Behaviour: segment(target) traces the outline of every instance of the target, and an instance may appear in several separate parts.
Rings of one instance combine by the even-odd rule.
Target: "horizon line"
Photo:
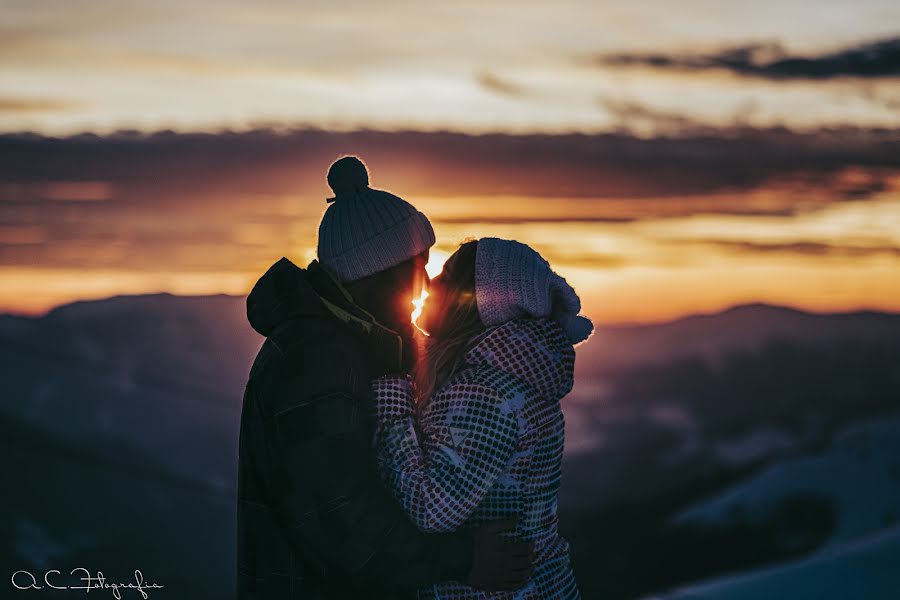
[[[873,314],[900,317],[900,311],[892,311],[874,308],[870,306],[862,305],[844,310],[832,311],[818,311],[791,304],[779,304],[760,301],[749,301],[730,304],[719,309],[704,310],[700,309],[690,311],[675,317],[643,321],[598,321],[592,317],[595,327],[600,326],[611,329],[632,328],[664,325],[691,318],[713,317],[743,309],[756,308],[763,308],[787,311],[814,316],[844,316],[866,314]],[[113,301],[122,299],[147,298],[156,296],[195,300],[218,298],[245,299],[248,294],[231,294],[222,292],[209,294],[178,294],[166,291],[132,294],[116,294],[95,298],[85,298],[57,304],[41,312],[29,313],[0,310],[0,318],[8,317],[34,320],[43,318],[56,311],[72,305]]]

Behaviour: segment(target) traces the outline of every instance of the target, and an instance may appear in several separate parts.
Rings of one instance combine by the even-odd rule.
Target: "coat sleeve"
[[[468,518],[505,470],[515,450],[518,439],[518,421],[501,394],[491,387],[469,383],[450,385],[437,393],[447,401],[439,403],[441,408],[428,411],[420,424],[416,422],[409,379],[394,377],[384,377],[373,380],[377,419],[375,445],[382,476],[411,519],[424,532],[449,532],[457,530]],[[438,404],[439,398],[434,398],[431,406]]]
[[[335,377],[333,362],[307,365],[327,387],[296,395],[297,379],[285,375],[281,395],[289,399],[273,414],[274,442],[271,448],[276,463],[280,465],[279,511],[294,535],[300,555],[330,571],[345,574],[358,584],[367,582],[394,587],[415,588],[450,579],[463,579],[470,569],[473,551],[471,535],[427,535],[413,525],[379,480],[371,439],[371,397],[360,397],[360,389],[368,396],[370,389],[368,380],[358,386],[328,383],[332,381],[344,382],[347,377]],[[292,396],[303,400],[291,402]]]

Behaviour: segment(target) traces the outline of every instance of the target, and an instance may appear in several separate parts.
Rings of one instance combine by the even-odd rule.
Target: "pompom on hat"
[[[327,176],[328,185],[337,196],[326,199],[329,203],[335,201],[338,195],[347,195],[364,191],[369,185],[368,171],[363,162],[353,155],[336,160],[330,167]]]
[[[561,276],[554,272],[547,261],[538,253],[528,246],[517,241],[494,238],[480,238],[476,248],[476,302],[480,317],[485,326],[489,327],[522,317],[550,317],[562,326],[573,345],[587,340],[593,331],[593,323],[587,318],[578,314],[581,309],[580,299],[575,291]]]
[[[391,268],[429,249],[435,243],[435,235],[431,224],[425,215],[403,199],[387,191],[370,188],[369,174],[365,164],[355,156],[345,156],[332,163],[327,174],[327,182],[335,195],[326,199],[329,205],[322,217],[318,231],[317,253],[319,262],[329,268],[341,282],[353,281]]]

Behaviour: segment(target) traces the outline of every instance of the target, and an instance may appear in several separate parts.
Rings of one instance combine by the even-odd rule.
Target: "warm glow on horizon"
[[[796,216],[701,214],[691,216],[641,219],[630,222],[577,221],[565,222],[478,220],[478,206],[462,197],[451,202],[467,205],[472,220],[465,222],[432,220],[438,238],[425,269],[434,278],[463,239],[488,235],[523,241],[538,250],[571,283],[582,298],[583,312],[600,324],[660,321],[694,313],[720,310],[736,304],[761,302],[820,312],[841,312],[864,309],[900,312],[900,195],[888,190],[865,202],[840,202]],[[277,230],[258,223],[259,234],[247,243],[227,238],[182,244],[176,239],[152,253],[142,251],[139,241],[126,241],[131,220],[119,217],[121,240],[114,243],[86,240],[44,240],[44,228],[39,232],[46,257],[27,264],[8,264],[0,267],[0,311],[37,315],[61,304],[116,295],[167,292],[180,295],[247,294],[258,277],[284,252]],[[294,251],[298,265],[311,256],[315,223],[304,219],[291,226],[300,236]],[[421,316],[425,294],[413,302],[411,319]],[[3,240],[29,240],[7,226]],[[203,219],[179,220],[182,226],[202,227]],[[514,214],[516,207],[511,201],[505,205]],[[240,230],[240,217],[233,226]]]

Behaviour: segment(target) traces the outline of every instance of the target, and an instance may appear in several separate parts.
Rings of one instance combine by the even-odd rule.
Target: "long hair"
[[[475,290],[475,259],[477,240],[470,240],[462,244],[446,262],[441,278],[444,290],[439,305],[427,307],[433,314],[430,320],[432,325],[421,356],[414,370],[413,376],[416,383],[417,408],[420,412],[427,404],[433,393],[444,384],[467,349],[469,341],[485,329],[478,312]]]

